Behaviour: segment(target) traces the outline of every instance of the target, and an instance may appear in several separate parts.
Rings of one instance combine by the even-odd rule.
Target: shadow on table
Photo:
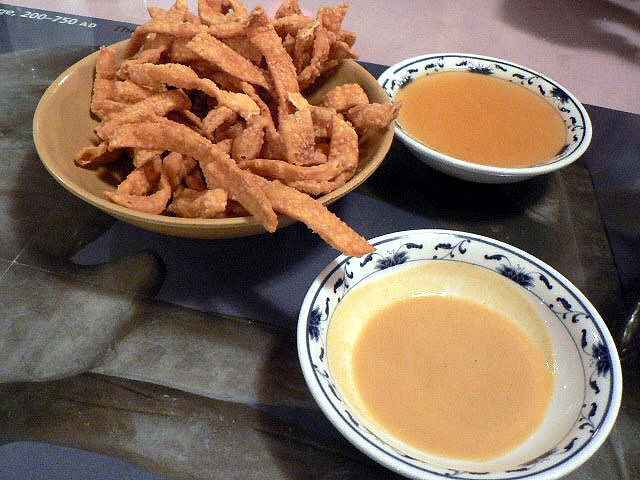
[[[387,159],[362,188],[370,194],[388,204],[394,205],[407,212],[421,216],[432,221],[437,225],[465,229],[491,224],[497,226],[511,220],[521,220],[528,208],[539,204],[552,188],[550,176],[543,176],[527,181],[509,184],[488,184],[474,183],[457,179],[440,173],[425,165],[418,159],[401,143],[395,142]],[[549,223],[556,220],[557,212],[550,203],[538,209],[538,220]]]
[[[164,272],[160,259],[151,252],[142,252],[135,257],[115,259],[111,264],[86,267],[75,265],[68,260],[76,251],[102,234],[113,224],[114,220],[65,192],[43,168],[33,145],[31,125],[36,104],[50,81],[71,62],[87,52],[87,47],[70,47],[58,49],[18,52],[1,56],[3,96],[0,102],[0,154],[2,158],[0,181],[0,259],[9,263],[0,275],[2,298],[0,305],[0,323],[2,330],[0,341],[0,381],[41,380],[73,375],[91,368],[104,354],[114,340],[125,335],[130,327],[128,314],[134,295],[153,295],[161,285]]]

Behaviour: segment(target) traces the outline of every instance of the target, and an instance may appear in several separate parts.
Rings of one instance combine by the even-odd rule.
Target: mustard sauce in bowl
[[[390,98],[402,102],[395,128],[395,136],[420,160],[429,166],[446,174],[468,181],[483,183],[507,183],[520,181],[561,169],[578,159],[588,149],[592,136],[591,122],[585,107],[561,84],[530,68],[497,58],[472,54],[445,53],[424,55],[404,60],[390,67],[381,74],[378,81]]]
[[[428,455],[472,461],[486,461],[508,453],[527,440],[542,424],[555,387],[553,346],[545,327],[549,312],[525,294],[515,283],[490,270],[462,262],[414,262],[375,275],[345,296],[335,310],[327,334],[327,355],[338,386],[361,420],[409,447]]]
[[[391,233],[371,240],[377,251],[362,258],[340,256],[330,263],[312,283],[301,307],[297,330],[299,362],[311,393],[325,415],[351,443],[378,462],[407,477],[424,480],[451,478],[469,480],[478,478],[548,480],[565,475],[588,459],[602,444],[613,426],[620,406],[622,386],[621,368],[613,340],[602,318],[577,288],[550,266],[515,247],[471,233],[442,230],[417,230]]]
[[[460,71],[450,71],[420,77],[398,90],[395,97],[402,104],[397,122],[411,135],[426,145],[447,155],[470,162],[501,167],[527,167],[548,161],[560,153],[567,143],[567,137],[563,120],[554,107],[538,95],[517,84],[487,75]]]
[[[356,387],[373,419],[396,438],[419,449],[445,457],[483,460],[496,457],[514,448],[532,435],[544,419],[554,386],[552,362],[523,329],[500,312],[478,302],[451,295],[421,295],[396,302],[374,316],[361,332],[353,352],[353,365]]]

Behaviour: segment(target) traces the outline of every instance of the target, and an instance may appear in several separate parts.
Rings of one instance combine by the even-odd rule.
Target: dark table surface
[[[299,223],[270,235],[215,241],[182,239],[155,234],[118,222],[71,196],[50,177],[40,163],[31,138],[31,117],[41,93],[62,70],[91,51],[94,47],[56,46],[49,48],[19,49],[0,55],[0,159],[0,323],[4,332],[0,342],[0,445],[0,478],[363,478],[389,478],[389,472],[377,466],[345,442],[320,413],[308,393],[297,364],[294,331],[299,306],[311,280],[337,254]],[[588,105],[594,128],[593,143],[581,160],[559,172],[514,185],[488,186],[451,179],[424,166],[396,141],[381,167],[364,185],[331,208],[365,237],[414,228],[449,228],[487,235],[527,250],[563,273],[586,294],[618,337],[640,294],[640,210],[640,116]],[[567,477],[575,479],[640,478],[640,365],[633,348],[624,362],[625,383],[620,417],[609,439],[590,461]],[[375,76],[383,67],[366,65]]]

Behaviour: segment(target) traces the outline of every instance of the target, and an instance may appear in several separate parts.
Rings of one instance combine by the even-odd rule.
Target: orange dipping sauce
[[[567,142],[564,121],[552,105],[536,94],[519,85],[488,75],[460,71],[436,73],[417,78],[397,92],[395,98],[403,103],[397,121],[410,135],[428,147],[455,158],[479,164],[502,167],[527,167],[549,161],[561,151]]]
[[[554,383],[552,371],[548,366],[544,355],[522,329],[499,312],[474,301],[452,296],[428,295],[407,298],[389,306],[369,321],[360,334],[353,353],[353,365],[356,387],[373,420],[395,437],[407,444],[424,451],[451,458],[483,460],[502,455],[525,441],[540,425],[546,413]]]
[[[544,422],[556,388],[555,361],[552,344],[545,325],[550,315],[546,306],[513,281],[491,270],[457,261],[432,261],[405,265],[373,276],[344,296],[332,316],[327,333],[327,352],[330,368],[340,392],[360,419],[391,442],[399,442],[417,455],[421,453],[450,459],[480,461],[490,460],[509,453],[529,439]]]

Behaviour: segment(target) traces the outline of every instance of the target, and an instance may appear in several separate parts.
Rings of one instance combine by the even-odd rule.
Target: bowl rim
[[[525,479],[552,480],[563,476],[576,469],[590,458],[602,445],[608,436],[616,421],[621,403],[623,381],[620,361],[616,345],[606,324],[595,308],[580,290],[569,280],[555,269],[532,254],[506,243],[486,236],[462,231],[435,228],[398,231],[386,234],[370,239],[370,243],[375,246],[388,241],[424,235],[450,235],[480,240],[505,251],[519,256],[546,272],[574,295],[591,317],[593,326],[600,335],[609,352],[611,361],[611,389],[603,419],[598,427],[588,440],[569,456],[558,461],[539,471],[506,477],[510,480]],[[454,474],[444,475],[436,471],[424,469],[392,457],[384,448],[374,444],[352,428],[347,420],[328,399],[316,376],[309,348],[308,319],[315,297],[325,288],[329,288],[326,283],[332,273],[354,257],[339,255],[326,266],[311,283],[304,298],[299,314],[297,328],[297,345],[299,361],[308,387],[321,410],[334,426],[347,440],[372,459],[393,471],[407,477],[419,480],[440,480],[444,478],[484,478],[499,479],[501,470],[495,470],[491,476],[473,476],[473,472],[460,472],[460,474],[468,473],[472,476]]]
[[[564,167],[581,157],[590,145],[593,133],[592,122],[584,106],[571,91],[552,78],[529,67],[502,58],[470,53],[442,52],[444,53],[431,53],[414,56],[400,61],[390,66],[378,77],[378,81],[385,90],[386,82],[393,79],[400,70],[416,63],[431,59],[447,57],[456,57],[474,60],[488,61],[503,64],[522,71],[540,78],[562,90],[571,100],[577,108],[584,126],[584,135],[578,146],[568,154],[557,155],[542,163],[527,167],[499,167],[468,162],[443,153],[429,147],[414,138],[395,121],[395,134],[403,141],[409,144],[414,148],[436,158],[440,161],[461,170],[499,177],[505,177],[532,176],[547,173]]]
[[[266,232],[260,223],[252,216],[216,218],[212,219],[200,218],[185,218],[167,215],[153,214],[138,211],[115,204],[100,196],[93,193],[79,185],[75,180],[56,167],[42,137],[46,122],[43,113],[48,103],[69,76],[74,74],[79,67],[94,63],[100,50],[95,50],[70,65],[49,84],[39,100],[33,115],[32,126],[32,137],[39,159],[51,176],[68,191],[80,199],[105,212],[128,223],[133,223],[138,226],[149,225],[164,227],[163,231],[168,232],[173,228],[180,229],[186,227],[205,234],[214,230],[223,234],[227,231],[232,232],[239,228],[255,228],[259,232]],[[359,167],[354,175],[348,182],[331,192],[314,198],[323,205],[327,206],[356,189],[371,176],[385,159],[393,141],[393,130],[390,125],[381,131],[378,149],[372,156],[373,160],[363,167]],[[344,59],[339,63],[360,73],[371,76],[371,85],[380,86],[375,77],[364,66],[352,59]],[[296,222],[293,218],[283,215],[278,215],[278,228],[284,227]],[[130,40],[126,39],[109,45],[119,55]],[[174,235],[186,236],[177,230]],[[386,102],[391,101],[385,93],[384,97]]]

